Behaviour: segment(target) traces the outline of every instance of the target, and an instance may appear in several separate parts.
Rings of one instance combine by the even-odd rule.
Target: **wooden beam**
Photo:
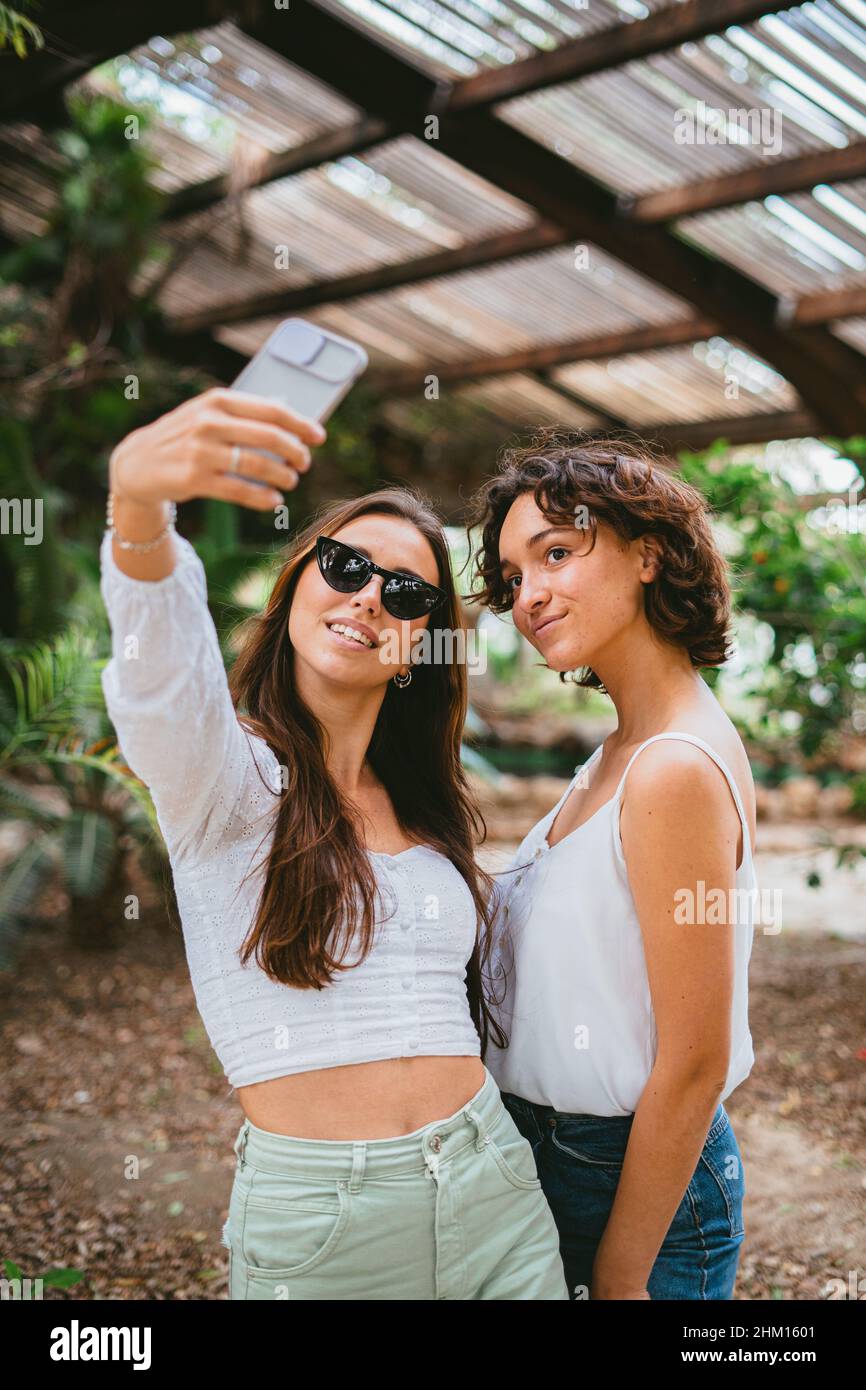
[[[784,327],[823,324],[839,319],[850,318],[866,314],[866,285],[856,285],[846,289],[816,292],[802,297],[781,300],[778,309],[778,322]]]
[[[244,322],[340,301],[433,279],[474,267],[489,265],[531,254],[561,244],[565,238],[561,229],[542,219],[528,228],[508,232],[456,248],[429,253],[406,262],[385,265],[346,276],[246,298],[173,319],[172,328],[176,333],[194,332],[224,324]]]
[[[558,343],[501,354],[487,354],[459,360],[371,374],[370,383],[386,397],[411,394],[421,389],[427,376],[434,375],[442,382],[480,379],[526,371],[536,372],[576,362],[598,360],[700,341],[719,332],[718,325],[710,319],[691,318],[666,324]]]
[[[821,434],[819,423],[809,411],[783,411],[744,417],[724,418],[704,421],[651,425],[637,425],[629,427],[648,441],[657,443],[670,452],[682,449],[701,450],[722,439],[733,445],[764,443],[778,439],[811,437]]]
[[[644,224],[669,222],[673,219],[709,210],[732,206],[754,199],[761,199],[771,194],[784,194],[808,190],[818,183],[832,183],[866,176],[866,141],[859,141],[840,149],[829,149],[762,164],[732,174],[700,180],[686,185],[636,197],[621,195],[617,204],[619,212],[633,222]]]
[[[472,77],[456,81],[447,96],[446,106],[449,111],[480,109],[534,91],[577,79],[692,42],[733,25],[747,24],[765,15],[789,8],[790,3],[769,3],[765,0],[687,0],[683,3],[670,4],[643,19],[606,28],[560,45],[554,50],[497,68],[488,69]]]

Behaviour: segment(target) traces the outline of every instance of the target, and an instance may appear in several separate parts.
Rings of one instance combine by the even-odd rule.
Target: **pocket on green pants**
[[[255,1170],[245,1194],[232,1195],[234,1226],[237,1235],[231,1246],[230,1297],[289,1298],[289,1292],[280,1288],[282,1283],[316,1269],[336,1252],[345,1232],[351,1210],[351,1196],[345,1181],[292,1178]],[[242,1294],[239,1287],[245,1278],[247,1290]]]
[[[541,1189],[532,1147],[517,1127],[510,1115],[506,1110],[485,1140],[485,1148],[508,1183],[518,1190]]]

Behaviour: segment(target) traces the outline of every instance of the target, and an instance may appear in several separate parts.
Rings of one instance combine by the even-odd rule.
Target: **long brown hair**
[[[373,512],[410,520],[431,544],[447,599],[429,618],[432,650],[437,650],[436,629],[458,630],[461,621],[444,529],[426,499],[409,488],[385,488],[357,499],[336,501],[326,506],[296,535],[280,559],[279,572],[264,610],[244,623],[244,644],[229,673],[229,687],[242,724],[269,744],[284,771],[263,890],[254,923],[240,950],[244,964],[252,955],[271,979],[300,988],[320,989],[333,981],[335,972],[359,965],[373,945],[378,884],[353,820],[326,765],[322,726],[297,691],[288,617],[301,569],[314,560],[317,534],[335,535],[348,522]],[[414,665],[412,683],[400,690],[389,680],[367,752],[368,762],[390,796],[398,822],[409,835],[437,848],[450,860],[468,885],[476,907],[476,940],[466,973],[467,996],[484,1057],[491,1025],[499,1039],[501,1030],[488,1011],[481,982],[491,950],[493,879],[474,862],[474,845],[486,837],[486,825],[468,784],[459,754],[467,706],[466,664],[430,662]],[[349,947],[357,948],[357,957],[346,965]]]
[[[586,433],[542,425],[527,443],[504,448],[499,459],[499,470],[476,494],[468,527],[480,527],[481,537],[476,556],[476,576],[481,581],[468,601],[487,604],[497,614],[513,607],[513,592],[503,579],[500,566],[499,537],[508,510],[521,493],[532,492],[536,504],[549,519],[575,523],[576,505],[585,506],[592,549],[596,541],[598,520],[607,523],[625,541],[651,534],[660,541],[661,561],[659,576],[643,587],[644,612],[650,625],[669,642],[685,649],[694,668],[721,666],[728,659],[731,595],[727,564],[711,531],[709,503],[700,491],[675,474],[669,461],[654,456],[648,442],[615,436],[595,438]],[[602,682],[595,672],[585,667],[574,683],[603,690]]]

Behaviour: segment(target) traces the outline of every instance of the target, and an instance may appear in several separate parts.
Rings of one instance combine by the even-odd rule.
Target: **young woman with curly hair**
[[[204,496],[271,511],[308,468],[325,431],[273,401],[220,389],[195,398],[121,441],[110,458],[111,522],[101,546],[102,588],[112,628],[112,655],[102,674],[107,706],[129,765],[149,786],[168,847],[196,1000],[208,1034],[245,1115],[234,1145],[237,1163],[223,1238],[229,1250],[229,1298],[239,1300],[568,1299],[555,1226],[536,1175],[530,1146],[508,1114],[483,1060],[489,1029],[480,976],[489,952],[491,881],[474,863],[475,832],[482,826],[459,759],[468,683],[464,664],[414,661],[418,636],[456,630],[460,622],[444,528],[421,496],[396,487],[330,505],[290,538],[263,611],[254,616],[228,678],[207,601],[204,568],[191,544],[173,530],[174,503]]]
[[[754,1059],[747,1012],[748,972],[757,888],[754,875],[755,795],[746,749],[699,671],[725,662],[731,601],[726,567],[710,529],[706,499],[638,444],[542,429],[528,445],[511,448],[478,497],[470,525],[480,527],[477,600],[506,612],[552,670],[611,696],[618,726],[576,774],[557,804],[526,836],[503,880],[495,956],[493,1013],[508,1035],[507,1046],[492,1045],[489,1064],[515,1122],[533,1146],[539,1178],[556,1220],[570,1297],[601,1299],[730,1299],[743,1234],[743,1161],[722,1101],[749,1073]]]

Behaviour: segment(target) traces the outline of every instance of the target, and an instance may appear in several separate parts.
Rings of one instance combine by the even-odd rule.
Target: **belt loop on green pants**
[[[242,1125],[233,1147],[238,1159],[240,1169],[243,1170],[245,1163],[244,1157],[249,1133],[249,1121],[245,1121]]]
[[[363,1176],[365,1168],[367,1147],[366,1142],[358,1141],[353,1143],[351,1175],[349,1181],[349,1188],[354,1194],[361,1190]]]
[[[470,1119],[475,1126],[476,1130],[476,1137],[474,1144],[476,1151],[481,1152],[484,1146],[489,1143],[489,1139],[483,1119],[469,1105],[465,1107],[464,1114]]]

